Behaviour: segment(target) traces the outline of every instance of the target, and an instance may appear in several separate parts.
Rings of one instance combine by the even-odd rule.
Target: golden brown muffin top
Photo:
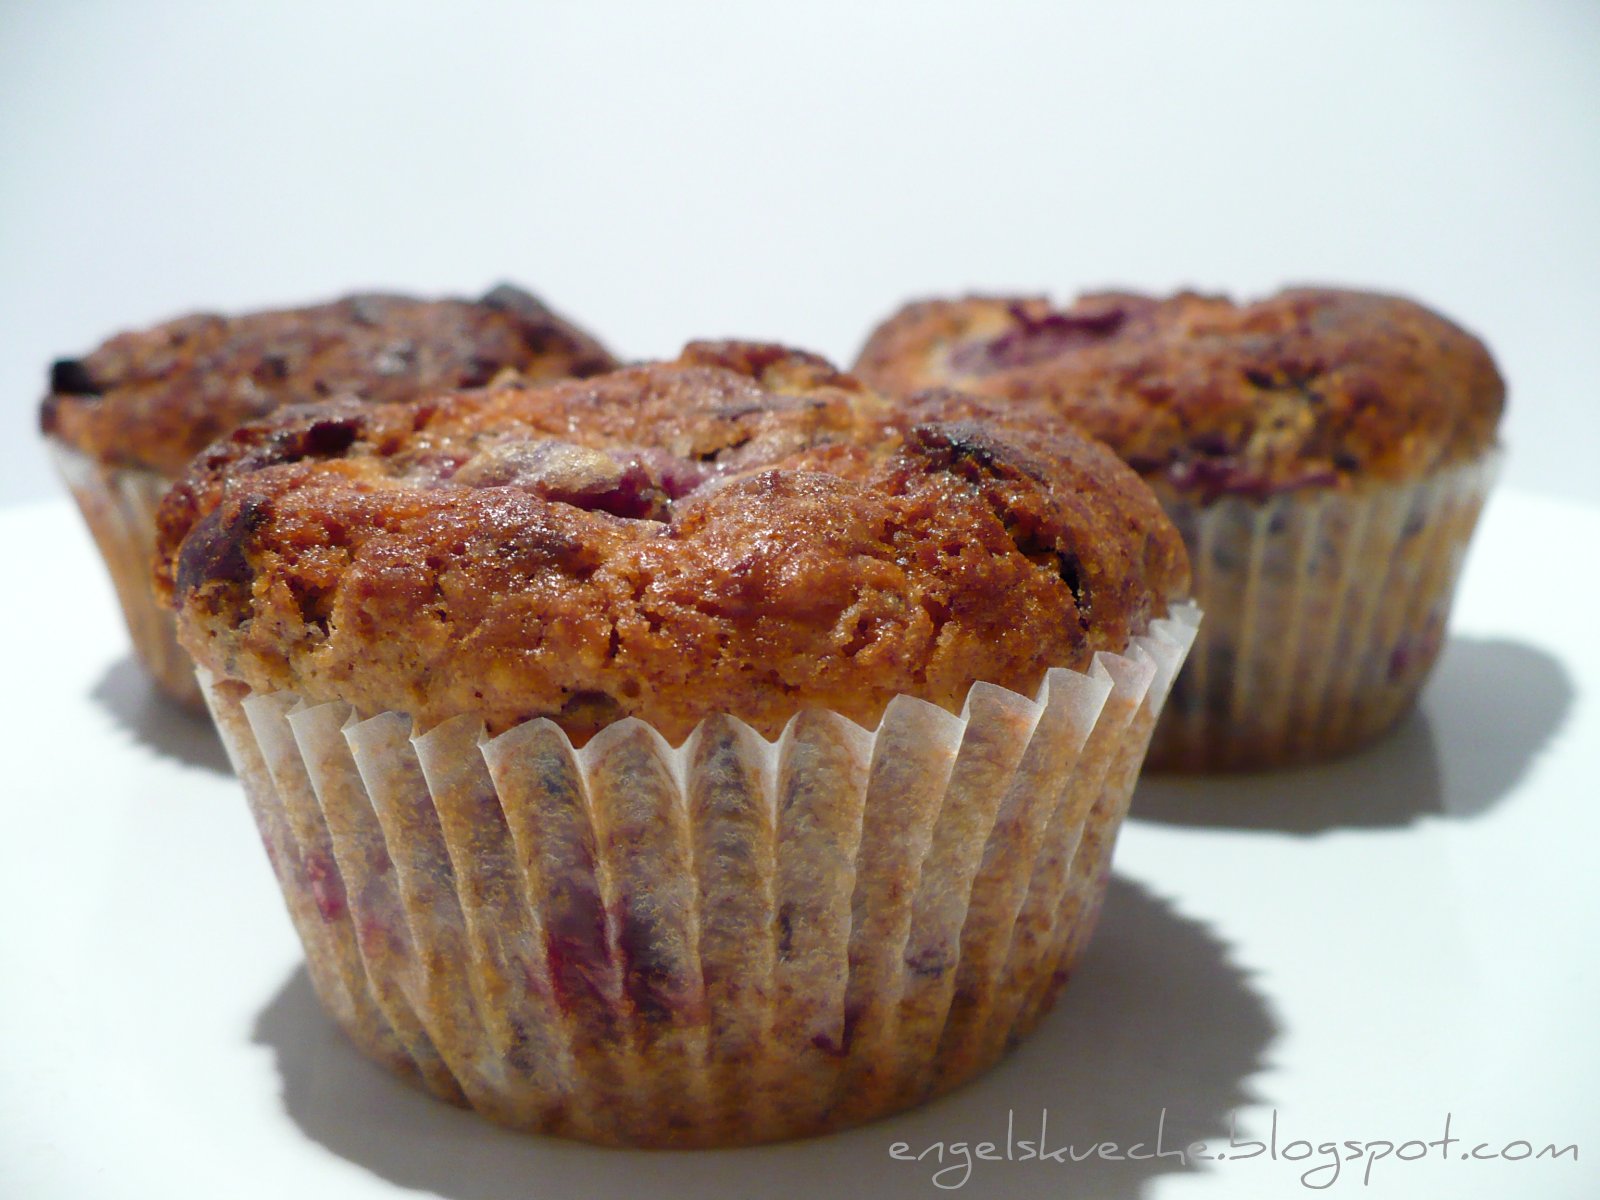
[[[750,343],[695,343],[676,360],[549,386],[513,383],[394,405],[325,404],[284,411],[240,429],[196,459],[161,509],[158,587],[178,612],[181,639],[204,667],[263,691],[290,689],[313,701],[344,700],[363,712],[408,711],[423,728],[460,713],[480,713],[495,732],[536,716],[552,717],[579,743],[613,720],[635,714],[676,742],[710,713],[732,712],[771,737],[802,707],[826,706],[870,726],[897,692],[958,711],[971,684],[982,679],[1031,694],[1049,666],[1084,668],[1096,650],[1119,651],[1189,587],[1183,546],[1146,485],[1106,448],[1048,417],[1016,432],[978,421],[985,402],[936,396],[894,405],[812,355]]]
[[[353,295],[322,305],[232,317],[195,313],[147,330],[116,335],[82,359],[60,359],[51,367],[50,392],[40,407],[42,431],[109,465],[145,467],[174,478],[194,454],[234,427],[285,405],[344,396],[379,402],[405,400],[426,392],[486,384],[503,370],[514,369],[538,381],[589,376],[615,367],[613,358],[598,342],[517,287],[501,284],[477,300],[425,300],[382,294]]]
[[[1163,299],[1127,293],[1091,293],[1058,310],[1043,298],[974,297],[911,303],[872,333],[854,369],[864,380],[895,394],[942,385],[1001,400],[1042,400],[1107,442],[1142,474],[1204,498],[1233,494],[1261,497],[1300,487],[1342,486],[1361,478],[1406,481],[1448,464],[1475,458],[1494,445],[1505,387],[1484,344],[1452,323],[1406,299],[1354,291],[1293,289],[1249,305],[1187,292]]]

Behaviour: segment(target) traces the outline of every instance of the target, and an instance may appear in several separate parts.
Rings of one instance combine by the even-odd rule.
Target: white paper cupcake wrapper
[[[108,467],[52,438],[46,439],[59,472],[76,501],[110,573],[137,657],[165,694],[196,711],[204,708],[190,657],[177,642],[174,617],[156,600],[151,579],[155,554],[156,512],[172,481],[157,472],[139,468]]]
[[[490,739],[476,718],[454,718],[417,737],[399,712],[362,719],[343,703],[307,706],[291,694],[255,695],[238,682],[201,680],[248,794],[324,1007],[363,1050],[442,1096],[511,1126],[610,1143],[661,1146],[724,1145],[808,1135],[871,1119],[949,1089],[990,1065],[1046,1008],[1080,952],[1105,887],[1111,851],[1155,719],[1194,636],[1199,612],[1189,605],[1083,673],[1052,669],[1034,700],[988,684],[973,685],[961,716],[901,695],[872,732],[820,709],[798,714],[774,743],[729,716],[708,718],[676,749],[641,720],[619,721],[576,750],[553,722],[535,719]]]
[[[1238,769],[1306,763],[1353,749],[1385,732],[1413,705],[1442,644],[1457,577],[1500,456],[1495,453],[1408,484],[1366,486],[1348,493],[1329,490],[1287,493],[1264,501],[1225,496],[1205,506],[1162,489],[1159,496],[1189,547],[1196,599],[1208,616],[1151,746],[1152,769]]]

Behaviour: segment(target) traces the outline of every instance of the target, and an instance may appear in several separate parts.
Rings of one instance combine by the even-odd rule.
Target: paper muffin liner
[[[773,743],[729,715],[708,718],[676,749],[644,721],[621,720],[576,750],[558,725],[540,718],[489,738],[480,719],[460,716],[421,734],[397,711],[363,717],[341,702],[308,706],[292,693],[263,694],[201,673],[202,686],[246,791],[324,1008],[363,1051],[435,1094],[510,1126],[606,1143],[651,1146],[731,1145],[815,1134],[869,1120],[934,1096],[981,1072],[1038,1020],[1082,951],[1106,884],[1113,843],[1157,715],[1194,636],[1199,610],[1186,604],[1117,654],[1099,653],[1087,671],[1050,670],[1035,698],[975,683],[959,716],[906,695],[894,698],[874,732],[826,710],[800,712]]]
[[[1311,762],[1352,750],[1384,733],[1412,707],[1441,648],[1459,570],[1501,455],[1496,452],[1407,484],[1369,485],[1347,493],[1327,489],[1287,493],[1264,501],[1225,496],[1206,506],[1162,488],[1158,493],[1189,549],[1196,597],[1208,616],[1152,742],[1149,759],[1152,769],[1213,770],[1265,768]]]
[[[166,476],[148,469],[108,466],[54,439],[47,439],[60,473],[76,501],[108,569],[137,657],[165,695],[196,711],[203,711],[203,701],[195,678],[193,661],[177,642],[174,616],[157,601],[151,580],[156,538],[156,511],[171,482]]]

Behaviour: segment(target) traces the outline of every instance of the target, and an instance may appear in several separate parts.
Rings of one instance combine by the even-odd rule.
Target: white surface
[[[1294,1141],[1439,1139],[1448,1112],[1461,1150],[1513,1141],[1579,1146],[1579,1162],[1376,1161],[1368,1187],[1356,1162],[1326,1191],[1391,1198],[1589,1198],[1600,1192],[1597,897],[1592,848],[1600,837],[1600,650],[1585,613],[1599,582],[1590,552],[1600,541],[1600,511],[1503,491],[1492,502],[1471,559],[1453,637],[1418,716],[1374,750],[1328,768],[1228,781],[1144,780],[1117,856],[1117,878],[1088,960],[1041,1031],[986,1079],[923,1111],[814,1143],[710,1154],[630,1154],[508,1134],[415,1093],[354,1055],[318,1014],[262,851],[209,729],[162,707],[126,658],[110,595],[75,514],[62,502],[0,510],[0,543],[27,574],[0,596],[0,625],[13,637],[0,715],[13,765],[0,858],[0,1011],[6,1051],[0,1082],[0,1196],[29,1200],[393,1197],[410,1190],[461,1200],[659,1196],[934,1196],[933,1165],[891,1161],[890,1146],[1004,1140],[1008,1108],[1023,1139],[1048,1109],[1051,1146],[1150,1140],[1165,1107],[1168,1147],[1203,1138],[1216,1151],[1236,1108],[1241,1140],[1266,1135],[1276,1108],[1282,1149]],[[1300,1165],[1264,1157],[1184,1170],[1172,1161],[979,1164],[966,1190],[976,1196],[1178,1199],[1294,1196],[1320,1156]]]
[[[271,4],[0,0],[0,499],[58,494],[29,432],[48,360],[184,310],[300,302],[363,286],[472,291],[504,275],[523,281],[632,357],[670,354],[688,337],[739,334],[779,338],[848,360],[871,325],[909,295],[934,291],[1198,286],[1256,295],[1291,281],[1327,281],[1410,292],[1485,335],[1512,383],[1510,484],[1600,501],[1600,412],[1593,379],[1600,306],[1600,7],[1591,0],[1163,0],[1143,4],[820,0],[808,4],[281,1]]]

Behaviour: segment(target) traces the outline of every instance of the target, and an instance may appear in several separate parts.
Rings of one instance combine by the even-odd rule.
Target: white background
[[[0,690],[13,810],[0,849],[1,1195],[16,1198],[449,1195],[453,1200],[725,1195],[921,1197],[944,1193],[885,1155],[890,1138],[992,1137],[995,1114],[1053,1106],[1076,1134],[1132,1139],[1170,1102],[1177,1131],[1214,1137],[1236,1105],[1253,1137],[1281,1107],[1290,1137],[1433,1138],[1447,1109],[1462,1137],[1582,1143],[1583,1164],[1382,1165],[1370,1189],[1348,1174],[1335,1195],[1578,1198],[1596,1194],[1596,843],[1600,657],[1566,628],[1600,581],[1577,547],[1600,538],[1600,410],[1590,375],[1600,343],[1600,3],[1586,0],[950,4],[178,4],[0,1],[0,502],[59,495],[32,428],[47,361],[184,310],[302,302],[363,286],[473,292],[503,277],[524,282],[632,358],[669,354],[687,337],[741,334],[784,339],[848,360],[870,324],[910,294],[972,289],[1199,286],[1256,295],[1290,281],[1331,281],[1413,293],[1486,336],[1511,382],[1509,479],[1487,514],[1447,651],[1418,715],[1380,747],[1289,780],[1142,782],[1095,955],[1035,1042],[977,1085],[932,1108],[831,1140],[726,1155],[640,1157],[509,1136],[417,1096],[357,1060],[316,1012],[244,807],[206,731],[158,706],[130,659],[97,558],[68,504],[0,512],[9,561],[52,567],[49,620],[31,590],[0,588],[8,670],[30,686]],[[1179,1198],[1308,1195],[1285,1163],[1148,1172],[1112,1163],[1050,1170],[998,1168],[962,1194]],[[1533,572],[1508,605],[1504,564]]]
[[[0,500],[58,494],[31,429],[48,359],[86,350],[111,332],[201,307],[231,310],[327,297],[360,285],[461,292],[513,277],[587,324],[628,358],[669,354],[688,337],[741,334],[787,340],[848,360],[871,324],[910,294],[971,289],[1197,286],[1254,295],[1292,281],[1328,281],[1406,291],[1453,316],[1488,339],[1512,384],[1510,484],[1600,501],[1600,411],[1591,374],[1600,332],[1600,5],[1585,0],[1082,4],[402,4],[111,4],[0,0]]]

